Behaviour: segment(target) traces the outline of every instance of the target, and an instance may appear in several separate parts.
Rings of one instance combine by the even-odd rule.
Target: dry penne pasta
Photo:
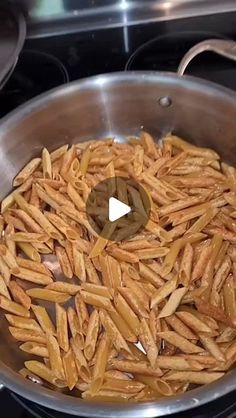
[[[125,144],[110,138],[89,141],[70,146],[64,144],[51,153],[45,148],[16,175],[13,181],[14,190],[1,202],[0,229],[0,306],[12,337],[20,343],[21,354],[41,357],[42,362],[30,359],[19,373],[42,384],[49,383],[51,388],[63,388],[90,401],[121,402],[142,402],[180,394],[195,386],[210,383],[222,377],[236,362],[236,252],[234,247],[236,242],[236,169],[220,161],[215,151],[190,144],[175,135],[169,134],[159,142],[146,132],[142,132],[139,137],[129,137]],[[114,222],[109,220],[109,199],[111,195],[130,207],[130,212]]]
[[[16,315],[8,314],[5,315],[5,316],[7,320],[13,327],[29,330],[35,331],[39,333],[42,333],[42,331],[40,327],[34,319],[30,318],[21,317]]]
[[[100,314],[99,314],[101,322],[107,333],[112,339],[115,347],[118,351],[123,351],[121,352],[126,353],[130,354],[131,353],[128,345],[124,338],[115,324],[106,311],[100,310]]]
[[[83,333],[86,334],[89,320],[89,315],[87,307],[85,302],[81,296],[81,293],[78,293],[75,297],[75,305],[78,317]]]
[[[60,292],[57,292],[53,290],[38,288],[31,288],[26,291],[27,295],[28,295],[32,298],[36,299],[40,299],[45,300],[50,302],[61,303],[67,302],[70,298],[71,296],[68,294]]]
[[[61,269],[63,273],[66,277],[71,278],[73,277],[73,273],[69,258],[68,257],[68,256],[65,249],[62,247],[57,246],[55,250],[57,258],[59,262]]]
[[[70,340],[70,344],[74,353],[76,365],[78,373],[79,376],[86,382],[90,382],[91,380],[91,371],[89,367],[86,359],[82,351],[79,346],[78,341],[78,335],[75,336],[75,337]]]
[[[95,350],[99,329],[99,315],[97,310],[94,310],[91,314],[89,320],[87,329],[87,333],[84,346],[84,354],[87,360],[91,360],[95,352]]]
[[[57,281],[59,282],[54,282],[47,285],[47,289],[53,290],[59,292],[66,293],[70,295],[76,295],[81,289],[82,288],[78,285],[71,283],[65,282],[61,282]]]
[[[69,350],[69,342],[68,329],[67,314],[66,310],[57,303],[56,306],[56,321],[57,333],[56,331],[57,336],[57,340],[60,347],[61,348],[66,352],[70,351]]]
[[[74,355],[72,349],[70,348],[63,356],[63,363],[65,374],[66,381],[68,386],[70,390],[72,390],[76,384],[78,380],[78,377],[76,365],[74,358]]]
[[[56,330],[54,325],[45,308],[41,306],[32,304],[31,307],[31,308],[33,312],[43,331],[47,334],[51,333],[54,335],[56,335]]]
[[[155,376],[157,377],[162,375],[162,373],[161,369],[157,367],[153,368],[146,362],[144,361],[136,362],[138,361],[130,361],[126,360],[112,359],[109,363],[109,368],[112,369],[122,371],[126,373],[137,373],[149,376]]]
[[[99,391],[102,386],[104,378],[104,374],[106,369],[108,358],[110,344],[110,340],[108,336],[108,334],[103,334],[98,344],[97,350],[95,367],[94,367],[92,379],[90,386],[90,391],[91,395],[95,394]]]
[[[46,344],[47,338],[46,340],[46,335],[42,333],[37,332],[39,331],[23,329],[10,326],[9,329],[9,330],[11,334],[16,340],[20,341],[29,342],[29,341],[34,342]]]
[[[62,360],[59,345],[56,338],[55,338],[51,333],[47,335],[47,339],[46,339],[49,356],[49,360],[51,369],[53,374],[56,378],[64,380],[65,378],[65,374]]]
[[[176,310],[181,301],[181,300],[186,293],[188,288],[182,287],[173,291],[164,307],[162,309],[158,316],[160,318],[168,317],[169,316],[173,314]]]
[[[158,336],[163,339],[175,346],[185,353],[195,353],[204,352],[203,348],[197,346],[190,342],[186,339],[175,332],[173,331],[166,331],[164,332],[160,332],[159,331]]]
[[[0,307],[4,310],[16,315],[18,315],[24,317],[29,317],[30,315],[30,313],[28,309],[27,309],[23,306],[15,302],[10,300],[7,298],[3,296],[0,296]]]
[[[47,382],[48,382],[57,386],[58,387],[65,387],[65,382],[59,379],[55,378],[55,377],[51,369],[45,365],[45,364],[35,360],[29,360],[31,361],[27,361],[24,363],[26,368],[31,372],[38,376]]]
[[[53,280],[51,276],[38,272],[26,269],[27,268],[19,267],[19,272],[15,272],[14,275],[22,280],[25,280],[34,283],[45,285],[47,285],[53,282]]]
[[[223,376],[223,373],[211,372],[195,372],[193,371],[189,372],[187,371],[183,372],[177,371],[175,372],[171,372],[171,374],[165,376],[165,379],[169,381],[188,382],[190,383],[201,384],[199,385],[211,383],[217,380]]]
[[[147,322],[145,318],[142,318],[140,324],[140,331],[139,338],[147,354],[147,357],[152,367],[154,368],[156,364],[158,353],[158,348],[156,343],[151,332]]]
[[[6,284],[2,276],[0,276],[0,295],[4,296],[5,297],[10,300],[11,300],[11,298]]]
[[[13,186],[16,187],[20,185],[26,181],[34,172],[38,167],[41,162],[41,158],[34,158],[22,169],[14,179],[13,182]]]
[[[156,294],[154,294],[152,299],[151,302],[151,308],[152,308],[158,304],[168,296],[176,289],[177,283],[177,278],[173,278],[173,279],[167,282],[158,290],[157,290]]]
[[[20,349],[25,352],[31,354],[41,357],[46,358],[49,356],[47,347],[44,344],[36,342],[25,342],[19,346]]]

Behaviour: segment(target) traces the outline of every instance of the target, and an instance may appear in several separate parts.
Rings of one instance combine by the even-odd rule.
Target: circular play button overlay
[[[149,220],[150,210],[150,200],[148,195],[144,188],[138,183],[133,180],[117,176],[105,180],[100,182],[91,190],[86,203],[86,211],[89,223],[92,228],[97,234],[106,239],[113,241],[120,241],[128,239],[141,232]]]

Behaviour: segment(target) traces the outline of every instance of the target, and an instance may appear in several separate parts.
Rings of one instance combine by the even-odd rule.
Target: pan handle
[[[184,56],[181,61],[178,67],[177,74],[182,77],[188,65],[194,57],[203,52],[207,51],[211,51],[230,59],[236,61],[236,42],[231,40],[213,39],[209,39],[201,42],[192,47]]]

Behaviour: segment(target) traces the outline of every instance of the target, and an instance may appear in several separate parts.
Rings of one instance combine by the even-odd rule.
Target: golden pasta
[[[234,246],[236,242],[236,169],[221,162],[215,151],[193,145],[170,133],[158,143],[145,131],[138,137],[128,137],[126,143],[119,143],[110,138],[89,141],[70,146],[65,144],[50,153],[45,147],[39,156],[30,161],[13,179],[14,190],[1,202],[0,229],[0,302],[11,337],[16,340],[22,353],[38,357],[40,361],[30,360],[20,372],[23,376],[31,375],[52,387],[80,390],[82,398],[94,401],[121,402],[155,400],[183,393],[194,385],[208,384],[222,377],[235,364],[236,346],[236,252]],[[107,199],[111,194],[132,207],[131,213],[115,222],[106,221]],[[86,214],[87,200],[92,188],[97,185],[99,192],[92,203],[93,209],[90,215]],[[110,179],[109,185],[105,187],[105,179]],[[149,220],[146,210],[150,206]]]

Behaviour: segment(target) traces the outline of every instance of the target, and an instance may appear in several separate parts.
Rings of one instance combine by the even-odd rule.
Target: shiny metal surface
[[[58,34],[95,30],[103,28],[125,27],[138,24],[145,23],[171,20],[196,16],[200,16],[235,11],[236,7],[235,0],[200,0],[145,0],[141,1],[131,0],[69,0],[11,0],[23,5],[29,14],[28,29],[28,37],[40,37]]]
[[[142,128],[152,133],[155,137],[160,137],[164,132],[172,131],[199,145],[209,146],[219,152],[225,161],[236,165],[236,93],[221,87],[196,78],[165,73],[136,72],[132,73],[116,73],[98,76],[69,84],[58,88],[40,96],[17,109],[2,120],[0,124],[0,176],[1,180],[0,199],[10,191],[12,179],[15,175],[29,159],[39,154],[43,146],[47,146],[50,151],[64,143],[72,143],[96,137],[101,138],[108,135],[114,135],[121,141],[127,135],[137,135]],[[190,409],[218,398],[236,388],[236,370],[229,373],[219,381],[204,387],[199,388],[180,396],[149,403],[124,405],[93,403],[39,386],[22,378],[17,372],[22,366],[26,356],[18,350],[17,344],[8,333],[4,315],[0,313],[0,380],[2,384],[24,397],[42,405],[67,413],[81,416],[114,418],[118,417],[131,418],[158,417]],[[159,105],[162,97],[167,97],[172,101],[169,107]]]
[[[236,42],[231,40],[213,39],[209,39],[201,42],[194,46],[185,54],[180,63],[177,72],[179,76],[183,75],[188,65],[192,60],[196,56],[203,52],[210,51],[214,52],[220,55],[230,59],[236,61]]]
[[[11,8],[5,4],[1,4],[0,7],[0,69],[0,89],[6,83],[13,71],[17,62],[17,60],[24,43],[26,34],[26,23],[24,18],[22,14],[18,11],[13,8]]]

